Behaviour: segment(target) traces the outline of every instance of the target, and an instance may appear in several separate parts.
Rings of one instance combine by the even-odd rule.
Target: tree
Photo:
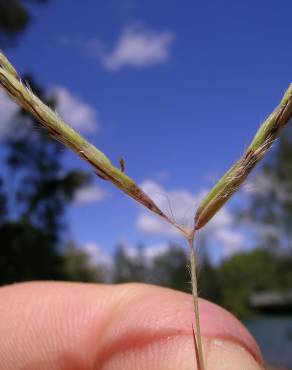
[[[201,261],[199,269],[199,286],[200,296],[211,301],[215,303],[220,304],[222,297],[222,289],[221,285],[220,276],[218,272],[218,268],[212,265],[208,258],[208,254],[205,252]]]
[[[106,271],[106,266],[99,264],[95,264],[91,263],[90,259],[90,255],[85,251],[75,245],[73,241],[69,241],[66,246],[62,254],[63,258],[63,266],[64,278],[71,281],[92,282],[98,282],[100,283],[105,281]]]
[[[144,257],[143,248],[141,245],[132,251],[132,256],[123,245],[119,245],[116,250],[114,258],[114,274],[113,279],[115,283],[136,282],[146,282],[147,273],[148,271],[145,258]]]
[[[2,271],[0,278],[0,283],[33,279],[53,279],[62,277],[61,271],[62,257],[58,249],[64,230],[64,216],[66,207],[73,198],[76,190],[81,186],[89,181],[89,175],[76,170],[66,170],[62,164],[62,145],[50,138],[45,131],[39,129],[36,122],[29,117],[23,110],[19,110],[14,120],[15,126],[12,135],[6,140],[7,152],[6,162],[10,173],[9,178],[13,179],[14,187],[6,187],[10,202],[6,211],[0,231]],[[26,79],[34,90],[44,99],[46,94],[34,81],[31,77],[27,76]],[[2,209],[5,207],[5,197],[1,196]],[[54,106],[53,98],[49,103]]]
[[[61,256],[57,254],[51,241],[44,232],[27,223],[18,221],[20,222],[7,222],[0,226],[1,253],[0,256],[0,285],[11,283],[18,281],[57,279],[63,278],[62,271],[62,260]]]
[[[255,179],[255,185],[251,194],[251,201],[246,209],[242,212],[241,216],[251,222],[251,225],[256,225],[258,238],[257,244],[278,252],[292,252],[292,227],[291,229],[292,220],[292,131],[288,129],[284,133],[279,140],[265,165],[261,169]]]
[[[23,110],[19,110],[15,121],[17,125],[13,131],[13,135],[8,138],[6,143],[8,150],[7,160],[6,163],[11,173],[10,177],[14,179],[14,195],[15,201],[10,212],[14,218],[24,220],[44,232],[53,242],[57,242],[60,238],[62,229],[64,228],[63,217],[67,203],[73,198],[76,190],[89,181],[89,175],[76,170],[68,171],[64,169],[61,159],[63,151],[61,144],[50,138],[46,132],[39,128],[39,124],[28,116]],[[43,99],[47,100],[44,92],[35,82],[30,76],[26,76],[26,80],[34,91]],[[51,98],[50,105],[53,106],[55,102]]]
[[[64,216],[66,207],[73,198],[76,190],[81,186],[89,181],[89,175],[76,170],[65,170],[61,160],[63,151],[61,145],[49,137],[30,116],[20,109],[14,119],[12,135],[6,140],[7,155],[6,164],[10,175],[5,177],[5,181],[0,179],[0,213],[1,265],[0,284],[30,279],[57,278],[61,276],[60,267],[62,260],[59,250],[59,243],[62,238],[64,229]],[[17,35],[24,31],[32,20],[27,0],[0,0],[0,47],[7,46],[13,44]],[[56,102],[53,96],[49,100],[46,93],[35,81],[31,76],[27,75],[23,78],[39,96],[53,107]],[[35,0],[35,2],[45,3],[45,0]]]
[[[262,249],[258,249],[251,252],[237,254],[224,261],[219,268],[219,276],[221,284],[221,304],[226,308],[238,316],[242,317],[251,314],[252,312],[249,306],[249,300],[250,294],[261,291],[277,289],[279,287],[278,272],[278,262],[270,251]]]
[[[26,30],[29,24],[32,20],[28,6],[29,1],[21,0],[0,0],[0,49],[8,45],[14,44],[16,37]],[[2,189],[3,181],[0,177],[0,222],[3,221],[3,217],[6,212],[7,198]],[[49,0],[32,0],[31,2],[41,3],[45,3]]]
[[[5,194],[3,190],[3,181],[0,177],[0,224],[5,220],[7,211],[6,204],[6,198]]]
[[[185,252],[179,245],[171,244],[165,250],[153,255],[149,254],[140,244],[135,248],[128,250],[121,245],[117,247],[114,259],[115,272],[113,281],[117,283],[132,282],[142,282],[160,285],[179,290],[189,292],[190,290],[190,276],[187,268],[188,260],[187,254]]]
[[[190,283],[190,275],[188,269],[188,257],[184,249],[179,246],[175,244],[170,244],[166,251],[157,256],[153,258],[151,265],[150,282],[163,286],[169,287],[178,290],[184,291],[189,293],[191,288]]]
[[[15,42],[17,36],[24,31],[25,31],[32,19],[28,6],[28,1],[22,0],[0,0],[0,46],[3,47]],[[30,2],[43,3],[48,2],[46,0],[33,0]]]

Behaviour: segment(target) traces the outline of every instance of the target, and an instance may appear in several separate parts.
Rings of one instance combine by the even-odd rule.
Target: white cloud
[[[173,248],[171,244],[166,242],[161,242],[163,243],[158,243],[154,244],[146,245],[141,249],[139,249],[136,244],[136,246],[130,245],[126,243],[123,246],[123,250],[129,259],[134,260],[139,259],[142,255],[143,260],[148,266],[151,265],[156,258],[159,257],[166,255]]]
[[[108,197],[108,193],[97,185],[87,185],[77,190],[73,202],[76,205],[81,205],[91,203],[101,202],[102,201]]]
[[[278,243],[284,242],[284,244],[287,240],[282,236],[285,234],[285,230],[283,230],[283,226],[280,224],[266,224],[262,222],[253,220],[251,219],[250,219],[243,220],[245,224],[253,234],[254,243],[258,241],[260,245],[270,239],[274,239],[278,241]]]
[[[2,89],[0,89],[0,139],[5,139],[7,138],[14,132],[15,126],[13,119],[17,113],[18,109],[17,105],[8,97]]]
[[[105,252],[105,249],[95,242],[86,242],[82,248],[82,250],[86,252],[89,257],[89,261],[92,266],[102,265],[111,268],[113,264],[113,259],[111,255]]]
[[[234,222],[233,216],[227,206],[226,206],[220,210],[208,224],[204,227],[200,233],[202,237],[206,239],[210,246],[212,253],[212,248],[220,248],[220,252],[219,254],[223,257],[227,257],[246,248],[247,244],[246,236],[239,227],[235,227]]]
[[[170,48],[174,40],[174,35],[170,32],[167,31],[163,32],[157,32],[136,26],[133,25],[126,28],[122,33],[112,51],[102,57],[102,61],[105,68],[111,71],[117,70],[125,66],[142,67],[157,64],[165,63],[169,58]]]
[[[192,227],[192,223],[194,218],[195,209],[204,195],[206,194],[206,190],[202,190],[197,194],[193,194],[186,190],[181,189],[168,191],[158,184],[152,181],[146,181],[141,185],[145,192],[155,201],[157,205],[171,217],[173,215],[176,222],[185,227]],[[199,232],[199,236],[205,239],[211,248],[220,248],[220,256],[227,256],[240,250],[246,247],[246,242],[245,235],[239,229],[234,226],[232,214],[227,206],[220,210],[217,215],[213,218],[203,230]],[[149,235],[165,236],[171,238],[179,236],[175,228],[168,224],[158,217],[147,212],[142,211],[138,216],[136,225],[139,231]]]
[[[291,189],[291,185],[289,181],[285,182],[286,181],[279,181],[274,174],[270,173],[265,173],[262,171],[255,176],[243,187],[243,191],[248,195],[263,196],[273,193],[279,203],[288,201],[287,202],[292,201]]]
[[[169,243],[158,243],[160,244],[155,244],[147,246],[145,248],[143,252],[146,259],[151,261],[158,257],[162,256],[168,253],[172,247]]]
[[[253,244],[263,245],[263,243],[270,243],[270,240],[277,240],[277,243],[285,248],[286,243],[290,241],[283,237],[286,233],[285,226],[282,221],[283,213],[282,205],[288,202],[292,202],[291,185],[288,181],[281,181],[272,173],[265,173],[264,171],[260,171],[257,175],[251,178],[243,188],[242,193],[242,197],[244,201],[241,206],[243,213],[246,212],[245,216],[242,221],[251,232],[253,236]],[[253,197],[258,197],[261,203],[266,204],[270,207],[270,211],[274,213],[274,219],[269,223],[257,218],[253,218],[250,213]]]
[[[52,92],[57,98],[57,111],[64,120],[74,128],[82,132],[95,133],[100,129],[100,124],[98,120],[98,112],[92,107],[70,93],[69,91],[62,87],[57,87],[52,90]],[[16,104],[5,94],[3,90],[0,90],[0,138],[7,138],[12,133],[13,133],[18,122],[18,119],[13,119],[16,115],[18,108]]]
[[[173,236],[178,236],[180,235],[177,229],[176,229],[163,220],[161,219],[155,219],[156,216],[149,215],[145,213],[140,213],[140,214],[137,221],[137,227],[139,231],[141,231],[146,234],[151,235]]]
[[[98,118],[98,113],[93,107],[86,103],[76,96],[71,94],[68,90],[62,87],[57,87],[52,90],[52,93],[56,96],[57,100],[57,105],[56,109],[62,118],[75,129],[84,132],[92,133],[96,133],[100,128],[100,124]]]
[[[173,247],[168,243],[160,243],[147,245],[140,249],[135,245],[131,245],[127,243],[124,243],[122,248],[127,257],[131,260],[134,261],[142,257],[145,264],[151,266],[156,258],[166,255]],[[87,254],[89,258],[89,262],[92,267],[101,266],[107,267],[108,271],[113,271],[115,261],[114,260],[114,256],[97,243],[93,241],[85,242],[80,249]]]
[[[192,227],[192,225],[194,214],[195,206],[198,202],[198,197],[183,189],[168,191],[154,181],[146,181],[141,186],[143,189],[166,214],[177,223],[178,223],[185,227]],[[139,215],[137,222],[137,229],[147,234],[169,236],[174,236],[179,235],[177,230],[162,219],[156,217],[148,212],[144,212]]]

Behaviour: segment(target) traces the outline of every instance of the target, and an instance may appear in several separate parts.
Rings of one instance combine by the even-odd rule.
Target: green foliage
[[[126,248],[121,245],[119,245],[116,250],[114,261],[114,275],[113,279],[115,283],[134,282],[145,282],[184,291],[190,291],[189,274],[187,269],[188,259],[186,252],[180,247],[176,245],[171,245],[163,252],[152,257],[149,256],[142,246],[138,246],[129,252]]]
[[[205,254],[202,259],[199,270],[199,285],[200,297],[204,298],[211,301],[219,304],[222,300],[222,295],[219,272],[217,268],[211,264],[208,258],[207,254]]]
[[[250,294],[255,292],[273,289],[277,288],[278,275],[276,258],[270,253],[268,251],[259,249],[248,253],[242,253],[234,255],[229,259],[223,262],[219,269],[220,281],[222,285],[221,290],[222,297],[221,304],[232,312],[239,316],[245,316],[251,313],[248,301]]]
[[[227,259],[222,261],[220,265],[214,267],[209,261],[206,253],[200,264],[199,274],[200,284],[200,296],[221,305],[240,317],[246,317],[256,313],[250,308],[249,299],[253,293],[272,290],[287,290],[292,288],[292,258],[286,255],[277,255],[265,249],[256,249],[249,252],[236,254]],[[164,252],[150,259],[143,247],[138,247],[136,252],[127,253],[126,249],[121,246],[117,249],[114,266],[115,274],[114,282],[133,282],[142,281],[172,288],[183,291],[190,292],[190,275],[186,266],[188,262],[188,256],[184,249],[176,245],[171,245]]]
[[[183,249],[177,245],[170,244],[166,252],[160,255],[156,256],[153,260],[153,264],[151,270],[150,277],[151,275],[150,281],[158,285],[169,287],[179,290],[184,291],[189,293],[191,289],[190,282],[190,275],[187,267],[188,265],[188,257],[184,249]]]
[[[237,316],[243,318],[255,314],[249,303],[249,299],[253,293],[274,290],[278,291],[292,289],[292,258],[286,255],[277,255],[265,249],[256,249],[249,252],[236,254],[224,260],[217,266],[213,266],[205,253],[199,267],[200,293],[201,297],[212,301],[224,307],[232,312]],[[171,245],[162,252],[150,258],[146,250],[140,246],[128,252],[126,248],[120,245],[117,249],[114,262],[114,282],[145,282],[168,287],[190,293],[190,275],[187,268],[188,258],[186,251],[177,245]]]

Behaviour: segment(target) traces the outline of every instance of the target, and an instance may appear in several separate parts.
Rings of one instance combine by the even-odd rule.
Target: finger
[[[191,297],[186,294],[167,289],[139,284],[131,284],[112,286],[104,286],[92,284],[57,283],[26,283],[0,288],[0,358],[1,370],[151,370],[196,370],[192,332],[193,311]],[[231,315],[224,310],[202,299],[200,305],[202,331],[206,369],[239,370],[258,370],[262,362],[260,353],[255,342],[243,326]]]

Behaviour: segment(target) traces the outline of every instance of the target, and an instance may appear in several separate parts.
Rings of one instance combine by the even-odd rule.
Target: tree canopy
[[[49,0],[33,0],[29,1],[21,0],[0,0],[0,46],[3,47],[14,44],[17,38],[21,33],[25,31],[33,19],[29,7],[29,2],[41,3],[45,3]]]

